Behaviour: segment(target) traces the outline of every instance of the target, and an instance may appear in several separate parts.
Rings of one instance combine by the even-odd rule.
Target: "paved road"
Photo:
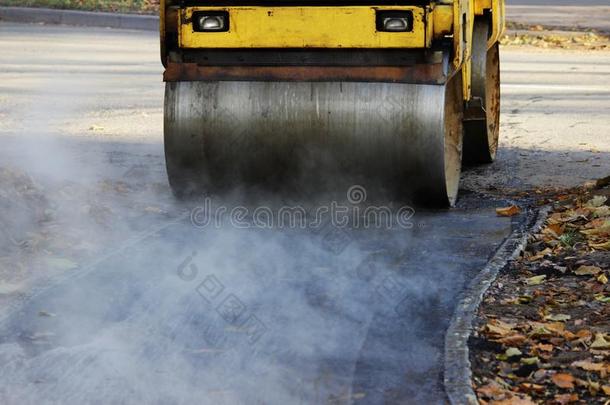
[[[610,1],[606,0],[586,0],[582,1],[566,0],[507,0],[507,21],[514,23],[520,23],[533,26],[541,24],[548,27],[559,29],[572,30],[576,29],[583,30],[595,29],[607,34],[610,33]]]
[[[503,50],[503,83],[502,116],[501,120],[502,138],[498,161],[493,165],[469,171],[463,178],[468,188],[493,187],[512,189],[529,189],[545,186],[573,186],[581,184],[589,179],[607,176],[610,172],[610,138],[607,127],[610,120],[608,113],[610,109],[610,84],[606,81],[610,70],[610,52],[584,52],[548,51],[537,49],[519,51],[512,48]]]
[[[4,310],[0,330],[0,401],[4,403],[353,403],[442,403],[444,396],[440,387],[443,334],[459,293],[511,229],[511,221],[495,217],[493,207],[500,203],[465,192],[458,209],[447,212],[416,212],[412,218],[397,215],[400,207],[392,204],[392,230],[368,229],[351,221],[340,227],[327,222],[304,229],[277,226],[267,227],[247,219],[248,227],[231,225],[226,215],[218,226],[202,226],[205,216],[185,217],[191,208],[172,202],[164,179],[161,140],[162,87],[155,34],[147,33],[0,23],[0,134],[3,140],[1,167],[22,170],[33,177],[57,217],[48,225],[30,228],[33,234],[49,232],[59,239],[70,229],[80,236],[59,244],[48,243],[32,253],[63,269],[63,277],[48,279],[30,273],[37,288],[23,291],[28,301],[3,301],[16,307]],[[608,74],[608,56],[509,52],[505,55],[504,139],[495,181],[484,180],[481,169],[465,173],[465,186],[482,183],[526,188],[542,180],[531,177],[533,170],[551,184],[563,185],[602,173],[610,159],[600,160],[600,168],[574,162],[575,170],[560,175],[558,169],[538,162],[562,160],[574,150],[590,159],[609,157],[609,145],[597,135],[606,128],[607,89],[595,80]],[[7,220],[30,200],[3,207],[2,221]],[[287,201],[265,200],[265,206],[275,215]],[[578,101],[577,111],[567,115],[567,94]],[[237,198],[211,203],[231,209],[240,204]],[[565,79],[566,71],[581,77],[577,85]],[[589,152],[580,144],[583,138],[601,153]],[[311,208],[331,203],[323,200],[306,203]],[[551,123],[565,131],[555,139]],[[342,198],[351,214],[357,206]],[[539,166],[529,169],[527,155]],[[555,115],[542,124],[537,123],[550,113]]]

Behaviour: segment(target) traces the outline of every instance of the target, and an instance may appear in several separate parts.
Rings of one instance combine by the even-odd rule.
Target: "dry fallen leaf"
[[[610,219],[600,219],[593,220],[591,223],[592,228],[590,229],[581,230],[580,232],[586,235],[591,236],[602,236],[610,234]]]
[[[543,326],[539,327],[533,328],[529,336],[531,337],[535,337],[539,338],[542,337],[547,337],[552,336],[552,332]]]
[[[565,373],[557,373],[552,376],[552,380],[554,384],[561,388],[571,389],[574,388],[574,378],[572,375]]]
[[[591,338],[592,336],[592,332],[586,329],[581,329],[577,331],[576,334],[579,338]]]
[[[521,383],[520,386],[521,391],[526,392],[530,392],[534,391],[535,392],[544,392],[545,388],[543,385],[530,383]]]
[[[509,357],[514,357],[521,356],[522,354],[522,353],[518,348],[510,347],[505,352],[506,357],[511,358]]]
[[[583,266],[585,265],[581,266],[573,272],[577,275],[595,275],[599,274],[602,270],[600,267],[594,266]]]
[[[499,399],[505,397],[506,390],[497,383],[493,381],[488,384],[484,386],[477,388],[476,391],[482,396],[489,399]]]
[[[531,261],[537,261],[541,259],[546,255],[552,254],[554,252],[549,248],[545,248],[545,249],[530,257],[529,258],[528,260]]]
[[[47,311],[43,310],[39,311],[38,315],[42,317],[55,317],[56,315]]]
[[[578,395],[576,394],[557,394],[559,395],[555,395],[555,401],[558,403],[562,405],[567,404],[578,401],[579,399]]]
[[[516,396],[512,396],[511,398],[500,400],[490,402],[490,405],[536,405],[536,403],[532,401],[530,397],[526,396],[522,397]]]
[[[610,342],[607,341],[602,333],[597,333],[595,337],[595,339],[591,344],[590,348],[595,349],[605,350],[606,349],[610,349]]]
[[[533,286],[542,284],[545,280],[546,279],[546,275],[541,275],[537,276],[531,277],[525,280],[525,283],[528,285]]]
[[[513,335],[507,336],[497,340],[500,343],[510,346],[517,346],[523,344],[526,340],[527,339],[524,335],[520,334],[515,334]]]
[[[523,364],[530,365],[538,364],[537,363],[539,362],[539,358],[536,356],[534,357],[524,358],[519,361]]]
[[[552,352],[554,347],[550,344],[539,344],[535,346],[538,349],[542,351]]]
[[[563,233],[563,229],[561,225],[562,224],[549,224],[547,228],[547,229],[551,231],[557,236],[561,236]]]
[[[604,296],[604,294],[598,294],[594,296],[595,300],[605,303],[609,303],[610,301],[610,296]]]
[[[597,395],[597,393],[600,389],[601,388],[599,383],[592,381],[588,381],[585,385],[588,389],[591,394],[593,395]]]
[[[593,243],[589,243],[589,246],[592,248],[599,250],[610,251],[610,240],[609,240],[606,242],[597,244]]]
[[[597,218],[601,218],[610,217],[610,207],[608,206],[603,206],[601,207],[595,208],[593,211],[593,217]]]
[[[510,217],[518,214],[521,212],[520,208],[515,205],[512,205],[508,207],[496,208],[496,212],[498,216]]]
[[[567,321],[571,319],[571,317],[570,315],[562,314],[556,314],[545,317],[545,319],[553,321],[561,321],[559,322]]]
[[[552,332],[553,332],[559,335],[564,335],[566,331],[565,330],[565,324],[561,322],[551,322],[553,323],[549,323],[545,324],[545,328]]]
[[[486,329],[491,335],[504,336],[508,335],[512,330],[514,326],[510,324],[495,319],[489,321],[486,325]]]
[[[573,368],[574,367],[578,367],[588,371],[601,371],[605,369],[605,365],[602,363],[594,363],[589,360],[584,360],[582,361],[577,361],[572,363]]]
[[[496,288],[486,299],[481,314],[491,325],[480,331],[480,336],[488,339],[490,346],[480,350],[484,353],[480,358],[479,367],[495,376],[500,388],[503,392],[501,397],[485,398],[478,392],[481,404],[513,404],[531,400],[522,396],[528,393],[536,403],[560,404],[610,402],[604,395],[610,396],[609,374],[610,334],[607,329],[607,306],[600,303],[610,302],[610,269],[606,268],[607,254],[595,250],[610,250],[610,204],[610,189],[598,192],[570,191],[564,194],[545,197],[545,203],[555,202],[552,207],[555,212],[548,217],[543,228],[530,236],[525,253],[511,265],[511,272],[496,282]],[[497,209],[498,214],[510,215],[511,206]],[[608,197],[589,199],[592,192],[596,194],[605,193]],[[498,319],[512,322],[510,326],[494,323]],[[489,381],[488,377],[479,377],[482,381]]]
[[[594,207],[599,207],[603,205],[607,201],[607,197],[603,196],[595,196],[585,204],[587,205],[585,206]]]
[[[148,206],[144,208],[144,211],[149,213],[160,214],[165,212],[159,207],[152,206]]]

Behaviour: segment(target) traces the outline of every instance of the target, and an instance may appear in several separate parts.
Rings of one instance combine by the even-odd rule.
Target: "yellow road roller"
[[[161,57],[165,68],[164,139],[167,170],[171,188],[178,197],[243,185],[307,184],[319,189],[336,187],[340,180],[420,203],[449,206],[456,202],[462,164],[488,163],[494,160],[498,143],[500,91],[498,42],[505,26],[505,0],[162,0],[160,13]]]

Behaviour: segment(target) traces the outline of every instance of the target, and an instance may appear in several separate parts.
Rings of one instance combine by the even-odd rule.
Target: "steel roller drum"
[[[260,81],[174,82],[166,83],[164,128],[167,166],[171,187],[178,196],[185,196],[202,190],[209,191],[229,188],[242,184],[278,185],[307,184],[307,189],[324,189],[350,183],[391,194],[399,199],[443,205],[453,205],[457,195],[461,164],[463,110],[461,76],[459,72],[446,85],[424,85],[371,82],[264,82]]]
[[[468,164],[477,164],[492,163],[495,159],[498,147],[500,123],[500,71],[499,42],[488,47],[488,38],[490,34],[490,28],[487,21],[477,20],[474,25],[473,36],[472,75],[472,96],[480,99],[482,110],[476,116],[467,116],[465,120],[464,162]]]

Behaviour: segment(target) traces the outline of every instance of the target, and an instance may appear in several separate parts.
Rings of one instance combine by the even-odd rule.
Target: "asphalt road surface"
[[[21,268],[23,290],[5,299],[0,326],[0,402],[10,404],[79,403],[444,403],[441,381],[444,332],[460,292],[519,221],[496,217],[493,207],[506,203],[476,194],[476,188],[530,188],[544,184],[564,186],[608,173],[610,146],[600,135],[606,133],[609,89],[603,81],[610,71],[608,53],[574,54],[509,51],[504,54],[503,142],[498,162],[487,168],[468,170],[464,175],[465,189],[458,208],[448,211],[411,211],[396,204],[387,204],[392,216],[390,230],[357,223],[358,214],[339,224],[326,217],[302,227],[266,223],[270,216],[228,217],[232,208],[261,208],[277,220],[280,209],[305,205],[308,212],[334,203],[329,199],[286,201],[266,197],[259,205],[241,207],[241,196],[212,201],[205,212],[172,201],[165,179],[162,150],[162,81],[155,33],[0,23],[0,135],[4,144],[0,154],[1,169],[24,171],[35,180],[31,187],[42,191],[52,219],[30,228],[44,248],[31,250],[32,264],[42,259],[55,269],[51,278]],[[361,192],[334,201],[351,214],[366,203]],[[3,207],[3,223],[28,203],[21,200]],[[30,260],[8,249],[0,262]],[[17,271],[18,265],[3,269],[1,277]]]
[[[508,0],[506,9],[507,15],[507,20],[512,23],[519,23],[534,26],[539,24],[556,29],[568,30],[569,31],[577,29],[584,30],[589,30],[593,29],[602,32],[606,34],[610,33],[610,1],[606,0],[585,0],[581,1],[567,0]]]

